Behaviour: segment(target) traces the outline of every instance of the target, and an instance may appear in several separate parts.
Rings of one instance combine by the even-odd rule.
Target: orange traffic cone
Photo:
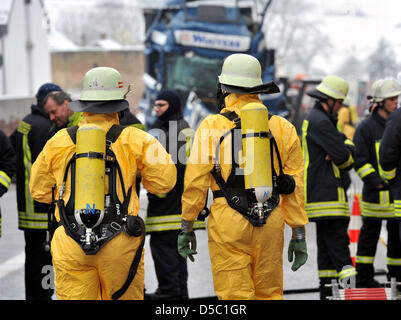
[[[362,223],[361,211],[359,201],[359,196],[355,194],[354,197],[351,216],[348,230],[348,234],[350,239],[350,243],[349,246],[352,260],[354,267],[355,265],[355,261],[357,249],[358,240]]]

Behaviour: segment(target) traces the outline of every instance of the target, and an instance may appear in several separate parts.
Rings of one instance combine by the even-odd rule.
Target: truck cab
[[[225,57],[233,53],[245,53],[253,55],[262,63],[262,76],[264,83],[275,79],[274,50],[267,48],[262,30],[263,16],[271,2],[270,0],[258,15],[256,11],[256,1],[230,1],[195,1],[171,0],[165,2],[162,7],[144,9],[146,27],[145,46],[145,73],[143,77],[145,90],[140,106],[144,110],[146,118],[146,127],[151,128],[156,118],[152,111],[154,101],[159,91],[164,88],[177,91],[181,97],[183,104],[184,117],[192,128],[196,129],[201,120],[209,114],[218,113],[216,95],[218,77]],[[272,95],[265,95],[260,97],[271,113],[277,113],[277,107],[284,98],[283,93]]]

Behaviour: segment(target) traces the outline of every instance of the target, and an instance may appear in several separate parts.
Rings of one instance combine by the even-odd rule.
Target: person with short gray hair
[[[72,100],[69,94],[63,91],[53,91],[46,96],[44,100],[44,107],[49,116],[51,121],[55,124],[58,129],[69,127],[76,125],[82,118],[82,113],[79,112],[75,113],[67,106]]]

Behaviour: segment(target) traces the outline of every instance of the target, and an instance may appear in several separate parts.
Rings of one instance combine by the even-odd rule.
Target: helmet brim
[[[268,94],[279,93],[280,91],[279,87],[272,81],[267,83],[249,88],[230,85],[224,84],[221,83],[221,89],[228,92],[232,93],[243,94],[260,94],[258,93]]]
[[[85,101],[79,100],[70,102],[68,105],[71,110],[75,112],[88,112],[102,114],[107,114],[119,112],[124,110],[128,108],[129,104],[127,100],[124,99],[120,100],[96,101]]]
[[[329,96],[319,91],[315,88],[306,92],[307,95],[311,97],[319,100],[323,100],[323,101],[328,99],[329,97]]]

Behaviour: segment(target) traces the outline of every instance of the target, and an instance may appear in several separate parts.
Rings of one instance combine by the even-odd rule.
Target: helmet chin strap
[[[329,108],[330,114],[334,115],[334,110],[333,112],[336,102],[336,100],[333,100],[332,104],[328,106],[330,107]]]
[[[336,100],[332,99],[333,102],[330,104],[329,105],[328,100],[327,100],[323,102],[327,105],[328,109],[328,113],[332,115],[334,115],[334,112],[333,112],[335,104],[336,104]]]
[[[221,85],[219,82],[218,86],[216,96],[218,100],[218,104],[217,106],[219,111],[221,111],[225,106],[225,98],[231,93],[227,92],[223,92],[222,88],[221,90]]]

